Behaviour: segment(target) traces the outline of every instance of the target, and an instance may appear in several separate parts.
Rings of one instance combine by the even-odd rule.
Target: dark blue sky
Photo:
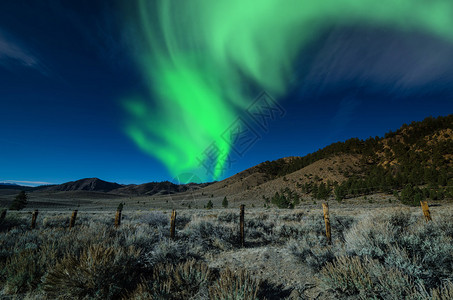
[[[125,8],[108,1],[6,1],[0,1],[0,181],[21,181],[59,183],[87,177],[95,177],[121,183],[140,183],[152,181],[171,180],[171,176],[160,162],[139,150],[123,131],[124,110],[120,103],[122,96],[143,90],[144,85],[132,57],[135,50],[128,37],[129,29],[121,18]],[[247,153],[233,164],[225,176],[231,175],[264,161],[283,157],[307,154],[334,142],[354,137],[365,138],[383,134],[400,126],[430,116],[446,115],[453,112],[453,45],[434,37],[415,32],[399,32],[384,28],[337,28],[330,28],[300,54],[291,91],[279,101],[286,112],[285,116],[270,122],[269,129]]]

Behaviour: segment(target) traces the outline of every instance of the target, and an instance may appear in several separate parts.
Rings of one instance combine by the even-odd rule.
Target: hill
[[[191,183],[178,185],[167,181],[125,185],[107,182],[96,178],[89,178],[53,186],[45,186],[33,188],[36,192],[50,193],[55,192],[71,192],[75,197],[78,191],[98,193],[115,196],[143,196],[156,195],[156,203],[160,203],[159,196],[179,195],[171,199],[193,199],[191,201],[209,198],[220,202],[226,195],[231,201],[252,202],[262,201],[267,205],[275,205],[279,207],[291,207],[307,199],[335,199],[340,200],[377,193],[386,193],[391,194],[408,204],[416,204],[423,199],[435,200],[453,197],[453,115],[435,118],[429,117],[422,121],[403,125],[398,130],[389,132],[382,137],[371,137],[365,140],[354,138],[341,142],[337,142],[308,155],[282,158],[274,161],[266,161],[218,182],[198,184]]]
[[[206,187],[203,192],[245,201],[261,197],[268,202],[283,202],[283,206],[297,203],[306,196],[318,199],[333,197],[340,201],[345,198],[366,195],[379,192],[392,193],[408,204],[427,198],[435,200],[453,196],[453,114],[448,116],[435,118],[429,117],[422,121],[404,125],[394,132],[389,132],[383,137],[371,137],[365,140],[353,138],[343,142],[338,142],[303,157],[291,157],[265,162],[241,172],[229,178]]]
[[[198,189],[209,185],[210,183],[197,184],[193,183],[185,184],[175,184],[169,181],[159,182],[153,182],[141,184],[131,184],[127,185],[109,182],[96,178],[86,178],[57,185],[45,186],[41,186],[33,188],[28,187],[28,190],[33,190],[33,191],[46,193],[53,192],[75,192],[79,191],[105,193],[116,195],[133,196],[156,195],[164,195],[184,192],[190,189]],[[15,189],[20,189],[17,185]]]
[[[29,190],[33,188],[29,186],[24,186],[13,183],[8,183],[0,182],[0,189],[4,189],[19,190]]]
[[[111,191],[113,193],[123,195],[163,195],[179,193],[184,192],[188,190],[198,189],[202,187],[209,185],[209,183],[199,184],[192,183],[186,184],[175,184],[168,181],[162,182],[154,182],[146,183],[138,185],[133,184],[124,186]]]
[[[55,191],[61,192],[62,191],[88,191],[105,192],[109,192],[116,189],[123,187],[124,186],[116,183],[107,182],[97,178],[86,178],[75,181],[69,182],[63,184],[57,185],[41,188],[41,190],[46,192]]]

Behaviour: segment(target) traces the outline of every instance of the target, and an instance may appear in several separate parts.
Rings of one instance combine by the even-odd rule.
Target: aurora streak
[[[128,114],[126,133],[142,150],[161,161],[173,176],[186,172],[196,172],[200,163],[198,159],[209,145],[214,142],[222,153],[229,154],[231,145],[220,136],[225,130],[256,96],[256,91],[265,90],[275,97],[283,96],[289,87],[294,71],[293,67],[302,50],[324,30],[332,26],[355,26],[386,27],[405,32],[418,31],[434,35],[449,41],[453,41],[453,2],[449,0],[297,0],[230,0],[152,1],[138,0],[134,18],[139,19],[139,53],[135,58],[148,86],[148,94],[129,98],[124,101]],[[213,168],[213,179],[218,179],[227,158],[223,155],[218,157]],[[201,172],[196,175],[204,180],[211,179]]]

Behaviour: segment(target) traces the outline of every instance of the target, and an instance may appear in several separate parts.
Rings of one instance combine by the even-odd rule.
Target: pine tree
[[[225,196],[222,202],[222,207],[227,208],[228,206],[228,201],[226,196]]]
[[[318,186],[315,182],[312,188],[312,194],[314,198],[317,198],[318,192]]]
[[[213,207],[213,203],[210,199],[206,206],[207,209],[212,209]]]
[[[28,196],[27,195],[25,192],[26,191],[21,191],[15,198],[10,207],[10,210],[21,210],[26,207],[27,203]]]
[[[334,191],[336,200],[340,202],[341,201],[346,197],[346,188],[341,185],[337,187],[336,187]]]

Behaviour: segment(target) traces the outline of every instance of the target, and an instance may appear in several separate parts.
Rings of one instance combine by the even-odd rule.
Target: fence
[[[327,203],[322,203],[323,214],[325,223],[325,233],[327,241],[330,245],[332,242],[331,229],[329,211],[329,207]],[[243,248],[245,245],[245,205],[240,205],[239,220],[239,232],[240,244]],[[172,210],[170,221],[170,238],[174,240],[176,237],[176,217],[177,215],[176,210]],[[423,212],[424,218],[426,222],[432,221],[432,219],[427,201],[419,201]],[[114,227],[119,228],[121,224],[122,209],[117,209],[114,221]],[[31,229],[35,229],[39,211],[35,209],[32,213],[31,225]],[[70,218],[69,229],[74,228],[78,212],[78,210],[74,210]],[[0,214],[0,225],[6,217],[7,210],[3,210]]]

